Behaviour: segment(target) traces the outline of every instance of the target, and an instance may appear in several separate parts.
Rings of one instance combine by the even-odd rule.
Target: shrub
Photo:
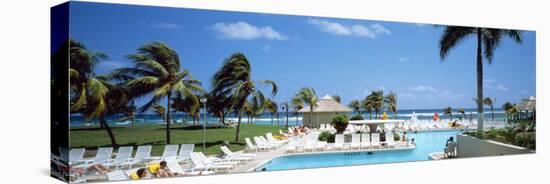
[[[340,134],[344,132],[348,125],[349,121],[347,115],[343,114],[338,114],[340,115],[337,115],[333,118],[331,123],[334,127],[336,130],[337,134]]]
[[[350,120],[364,120],[363,116],[359,114],[356,115],[350,118]]]
[[[335,135],[330,133],[331,132],[325,131],[321,133],[318,138],[319,141],[325,141],[329,143],[334,143]]]
[[[496,139],[497,136],[504,136],[506,134],[505,130],[501,129],[492,129],[486,133],[486,137],[489,139]]]
[[[400,141],[401,139],[400,135],[397,133],[395,133],[394,136],[394,141]]]
[[[517,133],[515,137],[515,144],[519,146],[525,147],[531,149],[536,149],[536,134],[533,132],[524,132],[520,133]]]

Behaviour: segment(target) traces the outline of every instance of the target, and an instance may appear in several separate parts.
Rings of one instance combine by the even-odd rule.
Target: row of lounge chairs
[[[255,152],[262,151],[267,151],[276,149],[288,143],[288,140],[279,140],[274,138],[271,132],[267,133],[266,132],[265,138],[262,136],[257,136],[253,137],[255,144],[253,143],[252,142],[250,138],[245,138],[246,146],[247,144],[246,151],[251,151]]]
[[[315,152],[324,151],[335,151],[352,150],[371,149],[390,148],[394,148],[399,145],[394,139],[393,134],[389,132],[385,141],[380,141],[380,133],[372,133],[372,137],[371,134],[351,134],[351,142],[345,142],[344,134],[335,134],[335,143],[328,143],[325,141],[318,141],[316,136],[307,136],[305,142],[291,142],[286,148],[285,153]]]

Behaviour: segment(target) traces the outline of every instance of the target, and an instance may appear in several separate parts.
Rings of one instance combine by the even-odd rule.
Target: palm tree
[[[172,97],[171,109],[172,108],[174,112],[183,112],[187,115],[191,115],[193,119],[193,124],[196,124],[195,123],[200,116],[200,101],[198,95],[196,95],[196,97],[189,98],[185,97],[180,96],[182,95],[178,95],[174,97]],[[187,120],[183,120],[182,122],[187,122]]]
[[[518,115],[520,112],[516,104],[514,104],[505,112],[508,114],[513,117],[511,118],[515,120],[519,119],[518,118]]]
[[[489,106],[491,110],[492,118],[493,121],[494,119],[494,105],[496,102],[496,98],[492,99],[488,97],[483,99],[483,104]]]
[[[235,141],[239,141],[240,125],[245,102],[247,102],[249,98],[255,105],[264,104],[265,98],[261,90],[257,89],[257,84],[266,84],[271,86],[272,97],[276,95],[278,88],[275,82],[270,80],[264,80],[256,81],[251,78],[251,66],[245,55],[241,53],[235,53],[226,59],[222,67],[215,74],[212,81],[213,87],[213,91],[219,94],[222,94],[230,96],[230,107],[231,111],[235,110],[237,114],[238,118]]]
[[[383,90],[378,90],[380,91],[372,91],[372,93],[366,97],[366,100],[367,102],[372,108],[375,112],[375,117],[378,118],[380,113],[383,108],[384,104],[384,99]]]
[[[443,112],[445,116],[450,117],[451,121],[453,118],[452,113],[452,109],[451,107],[447,107],[443,109]]]
[[[510,115],[512,115],[508,112],[510,112],[510,109],[512,109],[514,105],[510,102],[505,102],[502,106],[502,108],[507,115],[507,119],[510,120]]]
[[[208,99],[207,108],[209,112],[213,113],[213,115],[219,118],[220,122],[220,123],[225,125],[225,119],[229,109],[229,101],[230,99],[226,96],[212,93],[211,91],[208,95]]]
[[[308,121],[308,124],[311,125],[311,123],[314,107],[317,106],[318,98],[314,89],[309,87],[304,87],[297,92],[292,101],[301,101],[303,105],[304,104],[307,104],[309,107],[310,113],[310,117]]]
[[[367,112],[369,113],[370,120],[371,119],[373,119],[372,115],[373,109],[373,103],[372,101],[368,99],[368,97],[364,99],[361,103],[362,108]]]
[[[303,108],[304,108],[304,103],[299,99],[293,98],[291,101],[292,106],[296,120],[296,124],[298,121],[298,111]]]
[[[395,120],[397,117],[397,96],[394,92],[390,91],[390,93],[386,96],[384,100],[386,105],[390,112],[393,112],[395,116]]]
[[[341,103],[341,97],[338,95],[331,95],[331,96],[336,102]]]
[[[112,93],[116,90],[121,91],[117,86],[110,84],[107,76],[99,76],[95,75],[94,70],[97,63],[107,58],[105,54],[88,50],[85,45],[77,41],[71,39],[68,42],[70,66],[69,70],[70,84],[70,113],[82,113],[87,120],[98,118],[100,124],[100,128],[104,128],[107,132],[113,146],[117,145],[114,135],[105,118],[109,114],[109,110],[113,111],[111,104],[126,98],[120,98],[126,93]]]
[[[281,105],[282,110],[285,111],[286,115],[286,121],[285,128],[288,128],[288,123],[289,115],[288,117],[289,106],[288,102],[284,101],[286,102],[282,102]]]
[[[134,63],[134,67],[129,67],[117,69],[113,72],[113,76],[117,78],[125,78],[132,77],[126,83],[132,95],[137,97],[141,97],[148,94],[152,95],[151,100],[141,107],[139,111],[143,112],[150,108],[152,105],[157,104],[162,99],[166,98],[166,112],[171,112],[171,100],[173,96],[180,96],[183,98],[197,98],[195,92],[205,93],[200,85],[200,81],[193,79],[189,71],[182,68],[180,62],[178,54],[171,48],[167,44],[159,42],[152,42],[139,47],[137,53],[128,56]],[[170,135],[171,113],[167,113],[166,120],[166,143],[170,145]]]
[[[265,103],[264,106],[265,104],[265,109],[270,113],[271,117],[271,122],[272,126],[274,124],[273,115],[276,113],[278,113],[278,105],[276,103],[269,99],[266,99]]]
[[[123,114],[123,117],[118,120],[121,121],[126,121],[130,120],[131,121],[131,125],[134,126],[135,124],[135,120],[137,108],[134,104],[134,100],[132,100],[131,103],[125,106],[120,109],[120,113]]]
[[[477,59],[476,63],[477,67],[477,99],[483,99],[483,57],[483,53],[489,64],[492,62],[495,49],[498,47],[503,37],[509,37],[518,43],[522,43],[522,38],[521,31],[513,30],[473,27],[451,26],[445,26],[444,32],[439,42],[441,60],[443,61],[449,53],[451,49],[470,35],[476,35],[477,39]],[[483,110],[483,105],[481,100],[477,101],[478,121],[478,130],[483,130],[483,123],[484,119]],[[483,52],[481,51],[483,46]]]
[[[361,107],[361,102],[360,104],[359,100],[352,100],[348,105],[348,107],[352,109],[355,113],[356,112],[361,115],[362,114]]]
[[[466,119],[465,110],[464,108],[460,108],[458,111],[459,113],[463,115],[463,119]]]

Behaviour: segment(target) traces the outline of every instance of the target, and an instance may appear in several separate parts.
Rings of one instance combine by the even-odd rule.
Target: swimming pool
[[[456,141],[456,135],[461,131],[445,131],[443,132],[425,132],[414,134],[415,133],[408,134],[409,138],[414,138],[416,143],[416,149],[373,152],[369,155],[369,151],[328,153],[291,155],[278,157],[260,166],[256,167],[256,171],[269,171],[295,169],[314,168],[358,165],[388,163],[415,161],[429,160],[428,154],[435,152],[441,152],[447,139],[452,136]]]

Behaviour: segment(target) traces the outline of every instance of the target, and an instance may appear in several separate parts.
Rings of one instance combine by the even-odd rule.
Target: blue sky
[[[345,104],[354,99],[362,99],[373,90],[384,89],[386,95],[390,90],[398,94],[398,109],[418,109],[451,107],[456,108],[473,108],[475,104],[472,98],[476,96],[476,43],[473,37],[468,38],[452,51],[442,63],[439,57],[438,41],[442,33],[442,28],[423,24],[297,16],[186,9],[72,2],[70,16],[70,37],[82,42],[91,50],[104,52],[110,57],[96,67],[96,74],[107,73],[116,68],[133,65],[125,56],[135,53],[139,46],[152,41],[164,41],[178,52],[184,68],[190,70],[194,78],[201,80],[206,89],[210,89],[210,78],[220,67],[224,59],[236,52],[243,52],[251,62],[253,79],[258,80],[271,79],[279,84],[279,92],[275,98],[277,102],[287,101],[302,87],[313,87],[321,98],[326,94],[339,94]],[[497,98],[497,108],[506,101],[518,102],[524,97],[535,94],[535,32],[525,31],[523,35],[523,44],[517,44],[506,38],[497,49],[492,64],[484,63],[485,96]],[[147,99],[139,99],[137,104],[143,104]]]

